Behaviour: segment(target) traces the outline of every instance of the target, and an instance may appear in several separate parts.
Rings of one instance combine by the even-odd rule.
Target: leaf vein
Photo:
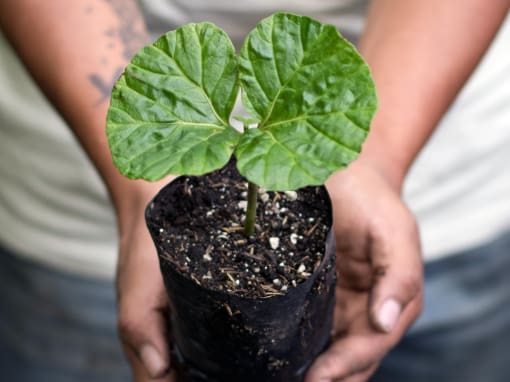
[[[355,149],[350,147],[343,142],[338,139],[334,137],[329,135],[322,130],[313,125],[309,120],[305,119],[305,123],[311,127],[317,132],[331,141],[351,152],[355,153],[356,155],[360,152],[356,150]]]
[[[211,101],[204,88],[198,84],[189,77],[187,73],[185,73],[179,62],[167,52],[155,45],[150,46],[158,50],[173,61],[176,65],[180,72],[182,73],[183,77],[187,79],[190,83],[194,85],[202,92],[206,99],[212,111],[215,116],[224,126],[228,126],[228,123],[221,118],[218,113]]]
[[[304,120],[308,120],[308,118],[313,117],[328,117],[334,115],[339,114],[343,116],[348,120],[357,128],[365,132],[369,132],[369,128],[365,128],[355,122],[350,118],[346,115],[344,111],[338,111],[334,112],[325,113],[311,114],[307,114],[298,116],[290,119],[279,121],[274,122],[266,125],[265,128],[267,129],[293,122]],[[355,109],[357,111],[361,111],[365,109]],[[367,108],[367,110],[374,110],[371,108]]]
[[[184,147],[171,153],[172,156],[192,150],[195,147],[201,144],[206,141],[211,137],[218,134],[222,133],[216,131],[201,139],[197,139],[196,143],[190,146]],[[130,162],[140,157],[158,145],[162,143],[167,142],[172,135],[176,133],[178,129],[174,129],[170,135],[166,138],[154,144],[149,146],[141,152],[127,159],[130,161]],[[154,164],[160,161],[160,158],[156,161],[148,164],[144,167],[150,167]]]
[[[271,45],[273,56],[273,60],[272,60],[274,64],[276,76],[278,80],[279,85],[281,86],[282,82],[276,58],[276,54],[275,47],[276,43],[275,34],[275,23],[273,18],[272,22],[271,37]]]
[[[284,150],[288,152],[292,159],[292,162],[296,165],[294,166],[300,168],[305,175],[309,178],[315,180],[315,176],[311,175],[309,171],[302,166],[296,161],[296,157],[295,153],[275,138],[273,134],[269,131],[264,131],[264,133],[268,134],[273,141],[273,145],[277,144],[277,145],[281,146]],[[290,178],[288,182],[289,184],[290,180]],[[289,171],[289,175],[290,177],[290,173]]]

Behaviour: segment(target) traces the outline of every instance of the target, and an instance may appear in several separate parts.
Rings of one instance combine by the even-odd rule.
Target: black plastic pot
[[[332,319],[335,300],[334,295],[336,278],[335,271],[335,245],[331,227],[324,246],[324,255],[320,265],[307,280],[288,290],[285,295],[262,298],[247,298],[205,288],[182,274],[166,257],[158,235],[161,225],[161,215],[154,212],[162,210],[160,205],[183,181],[183,176],[164,187],[146,209],[146,221],[158,251],[160,265],[171,306],[170,331],[174,359],[173,366],[177,366],[179,381],[200,381],[223,382],[231,381],[284,382],[302,381],[307,369],[313,361],[329,344],[332,326]],[[328,199],[329,213],[331,217],[331,205]]]

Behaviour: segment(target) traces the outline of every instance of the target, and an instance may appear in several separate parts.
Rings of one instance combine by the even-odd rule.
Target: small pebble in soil
[[[305,265],[304,264],[300,264],[300,265],[297,270],[298,273],[303,273],[306,269]]]
[[[280,286],[281,284],[281,280],[277,278],[276,277],[273,281],[273,284],[276,286]]]
[[[290,238],[291,243],[295,245],[297,244],[298,236],[296,233],[291,233]]]
[[[273,250],[275,250],[279,247],[280,239],[277,237],[270,237],[269,240],[270,245]]]
[[[285,191],[285,195],[287,196],[288,200],[293,201],[297,200],[298,195],[296,191]]]
[[[208,254],[204,254],[203,256],[203,260],[208,262],[212,261],[212,257]]]

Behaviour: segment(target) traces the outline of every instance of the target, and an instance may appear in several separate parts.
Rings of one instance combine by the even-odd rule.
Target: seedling
[[[249,181],[247,215],[245,221],[245,235],[253,234],[258,185],[270,191],[294,190],[308,185],[321,185],[334,172],[345,167],[358,156],[377,105],[375,89],[368,67],[352,45],[341,37],[337,29],[304,16],[282,13],[277,13],[261,21],[247,37],[238,57],[231,41],[225,32],[211,23],[188,24],[159,38],[154,44],[146,46],[136,54],[113,89],[107,120],[107,133],[114,163],[125,176],[155,181],[169,174],[184,175],[201,175],[223,167],[235,154],[239,173]],[[240,87],[244,107],[251,117],[243,120],[245,128],[241,133],[231,125],[231,115]]]

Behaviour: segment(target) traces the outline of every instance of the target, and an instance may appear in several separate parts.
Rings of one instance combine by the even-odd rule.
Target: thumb
[[[370,249],[374,273],[373,286],[370,294],[369,307],[371,323],[377,330],[388,333],[392,332],[399,320],[401,314],[409,303],[421,295],[423,280],[423,270],[418,231],[414,218],[409,217],[404,224],[399,224],[399,230],[388,230],[386,235],[372,233]]]
[[[151,379],[160,378],[164,376],[168,373],[170,365],[168,347],[166,340],[167,325],[163,309],[154,300],[153,304],[142,305],[138,304],[133,306],[129,305],[123,308],[122,302],[119,306],[119,334],[128,357],[134,372],[136,376],[146,376],[143,378],[137,378],[137,380],[146,380],[147,374]]]

